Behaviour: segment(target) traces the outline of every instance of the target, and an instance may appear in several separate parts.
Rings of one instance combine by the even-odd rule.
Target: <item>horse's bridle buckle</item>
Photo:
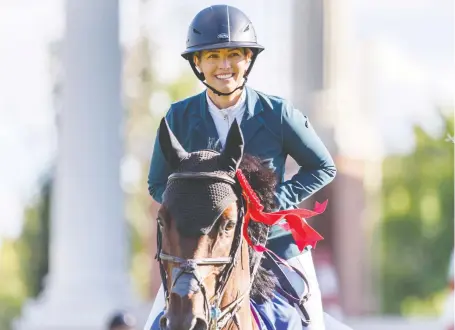
[[[219,307],[217,306],[212,306],[210,312],[211,319],[216,320],[218,320],[221,314],[221,311]]]
[[[192,273],[196,271],[197,267],[197,263],[193,260],[186,260],[180,263],[180,268],[181,268],[183,272],[188,273]]]

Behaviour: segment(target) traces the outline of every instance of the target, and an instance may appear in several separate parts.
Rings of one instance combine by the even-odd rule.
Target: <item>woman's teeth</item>
[[[222,75],[216,75],[217,80],[218,79],[222,79],[223,80],[232,78],[235,75],[233,74],[224,74]]]

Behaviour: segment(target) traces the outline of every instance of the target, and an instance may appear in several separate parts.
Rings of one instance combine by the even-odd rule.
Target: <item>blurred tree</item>
[[[4,240],[0,249],[0,318],[0,329],[9,330],[12,319],[18,315],[19,315],[21,306],[27,295],[26,288],[22,279],[20,276],[21,272],[20,267],[20,257],[14,240]]]
[[[37,297],[43,288],[44,279],[48,272],[49,246],[49,216],[50,204],[51,184],[51,180],[46,180],[37,199],[25,210],[24,219],[24,224],[21,236],[16,240],[5,241],[0,251],[0,329],[5,330],[9,329],[11,320],[18,316],[22,305],[26,298],[30,298]]]
[[[20,238],[17,242],[17,248],[20,255],[20,262],[21,276],[27,289],[27,297],[37,297],[44,287],[44,281],[49,269],[49,247],[50,225],[50,208],[52,180],[48,178],[44,183],[38,201],[30,208],[26,210],[25,220],[25,224]]]
[[[440,112],[445,124],[444,131],[440,138],[434,138],[425,133],[419,126],[414,128],[416,147],[412,154],[400,156],[391,156],[385,159],[383,166],[383,207],[381,276],[382,280],[382,309],[384,313],[399,314],[412,314],[417,308],[420,315],[424,313],[433,314],[438,310],[438,293],[446,289],[447,269],[450,254],[454,245],[454,145],[444,140],[448,133],[453,136],[454,118],[445,116]]]

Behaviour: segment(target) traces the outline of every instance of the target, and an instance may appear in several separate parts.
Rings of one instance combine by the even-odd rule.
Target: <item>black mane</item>
[[[260,200],[265,212],[271,212],[276,206],[274,194],[275,188],[277,183],[277,179],[274,173],[269,169],[263,166],[259,158],[244,154],[240,167],[243,173]],[[251,298],[260,303],[273,297],[273,291],[276,285],[276,278],[271,272],[260,266],[254,279],[251,291]],[[253,241],[264,242],[267,238],[268,230],[268,226],[254,221],[250,221],[248,232]],[[250,263],[251,267],[260,255],[249,246]]]

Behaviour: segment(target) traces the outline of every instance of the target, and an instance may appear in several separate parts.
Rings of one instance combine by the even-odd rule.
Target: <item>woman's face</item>
[[[231,92],[243,82],[243,76],[249,65],[251,57],[251,51],[238,48],[222,48],[224,49],[205,50],[200,53],[199,56],[194,56],[194,61],[199,70],[204,74],[207,84],[219,91],[225,93]]]

